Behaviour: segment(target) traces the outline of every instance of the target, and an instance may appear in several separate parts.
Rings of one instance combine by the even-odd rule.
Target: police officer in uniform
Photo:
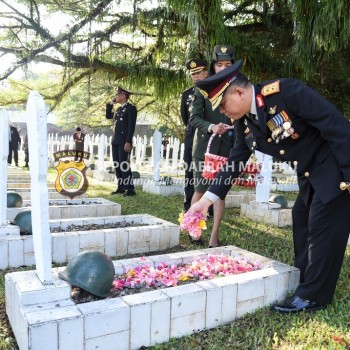
[[[192,155],[193,137],[194,139],[195,128],[189,123],[190,113],[190,107],[194,94],[195,86],[193,86],[182,93],[180,109],[181,117],[186,129],[184,144],[185,183],[184,196],[184,213],[190,208],[191,204],[192,197],[194,193],[193,176]],[[193,58],[186,63],[186,67],[190,75],[192,82],[194,83],[207,77],[207,61],[197,58]]]
[[[240,71],[243,61],[239,61],[232,66],[223,71],[196,84],[209,101],[234,121],[236,136],[236,143],[229,160],[231,167],[220,172],[217,179],[221,180],[219,184],[212,185],[199,202],[191,207],[190,211],[206,212],[206,208],[220,198],[224,199],[231,186],[232,180],[239,175],[240,163],[245,164],[255,149],[290,163],[297,170],[299,189],[299,193],[292,211],[295,266],[300,269],[300,282],[292,297],[273,305],[272,310],[284,313],[307,311],[313,311],[323,308],[332,301],[340,271],[350,231],[350,189],[350,123],[333,105],[311,88],[296,79],[282,78],[252,85]]]
[[[73,139],[75,143],[75,151],[79,152],[83,152],[84,150],[84,148],[85,134],[81,132],[81,128],[77,126],[76,130],[77,131],[73,133]],[[78,161],[79,158],[80,163],[82,161],[82,157],[75,156],[74,160],[77,161]]]
[[[136,194],[134,187],[130,163],[130,153],[132,149],[132,140],[136,124],[137,114],[137,110],[135,106],[128,101],[129,97],[132,93],[118,86],[115,97],[106,106],[106,119],[113,119],[114,129],[112,140],[112,154],[117,180],[118,188],[110,194],[124,194],[124,196],[132,196]],[[113,108],[115,104],[119,104],[121,106],[113,112]]]
[[[9,149],[8,160],[8,164],[11,164],[12,162],[12,154],[15,162],[15,165],[18,166],[18,150],[19,146],[21,143],[21,139],[18,131],[16,127],[14,126],[10,126],[9,133]]]

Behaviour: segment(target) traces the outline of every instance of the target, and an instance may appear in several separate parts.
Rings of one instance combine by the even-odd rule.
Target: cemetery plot
[[[246,217],[250,219],[255,221],[259,221],[274,225],[279,227],[283,227],[292,225],[292,210],[293,202],[288,202],[288,208],[282,210],[280,204],[274,203],[265,203],[254,201],[252,201],[248,203],[242,203],[241,207],[240,216]]]
[[[15,272],[5,275],[6,311],[20,350],[41,350],[50,344],[50,349],[82,349],[86,350],[96,348],[111,349],[117,346],[119,350],[137,349],[168,341],[173,337],[181,337],[204,329],[213,328],[230,322],[237,318],[282,299],[290,292],[296,288],[299,278],[299,270],[295,268],[232,246],[147,257],[114,261],[115,274],[125,273],[127,267],[143,264],[150,264],[155,267],[164,262],[168,264],[185,264],[200,256],[204,257],[210,254],[222,254],[246,258],[260,263],[260,270],[203,281],[131,295],[79,304],[75,304],[71,298],[71,288],[69,284],[58,278],[58,271],[64,268],[53,269],[53,285],[44,285],[34,271]]]
[[[225,199],[225,207],[228,208],[240,208],[242,203],[248,203],[253,200],[254,200],[256,196],[255,191],[230,191],[227,195]]]
[[[63,199],[51,200],[49,202],[49,219],[72,218],[92,217],[105,216],[109,216],[120,215],[121,211],[121,205],[103,198],[90,198],[86,199],[77,199],[67,200]],[[30,207],[31,201],[24,201],[23,208],[7,208],[7,220],[13,220],[18,213],[24,210],[32,208]]]
[[[104,253],[110,256],[123,256],[129,254],[141,254],[158,251],[174,247],[179,244],[179,237],[180,231],[179,226],[174,224],[147,214],[136,215],[100,217],[65,219],[50,220],[51,243],[52,253],[52,260],[57,263],[63,263],[67,262],[80,252],[86,250],[96,250]],[[2,258],[0,261],[0,269],[23,266],[31,266],[35,264],[33,237],[32,235],[18,235],[10,235],[0,236],[0,254]]]

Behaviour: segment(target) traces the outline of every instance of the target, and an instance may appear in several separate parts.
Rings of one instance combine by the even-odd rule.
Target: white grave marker
[[[254,151],[257,158],[257,163],[262,165],[262,166],[256,188],[256,202],[269,202],[270,194],[270,190],[272,178],[272,158],[270,155],[264,154],[258,151]]]
[[[154,176],[154,180],[156,181],[160,181],[160,163],[162,156],[162,133],[157,130],[156,129],[153,135],[153,149],[152,147],[153,153],[153,158]]]
[[[7,168],[8,166],[7,161],[9,150],[9,120],[7,112],[1,109],[0,116],[0,226],[6,226],[7,198]]]
[[[31,91],[28,98],[26,112],[28,136],[31,180],[31,210],[32,218],[33,240],[37,274],[43,284],[52,284],[52,270],[51,237],[49,225],[49,206],[47,182],[48,155],[47,144],[47,115],[44,101],[40,94],[35,91]]]

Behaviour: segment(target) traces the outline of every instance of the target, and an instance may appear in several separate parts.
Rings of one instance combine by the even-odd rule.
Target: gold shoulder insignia
[[[199,92],[205,97],[203,98],[208,98],[208,93],[204,90],[198,88]]]
[[[261,95],[266,96],[277,93],[281,92],[280,91],[280,81],[278,80],[274,82],[264,86],[261,91]]]

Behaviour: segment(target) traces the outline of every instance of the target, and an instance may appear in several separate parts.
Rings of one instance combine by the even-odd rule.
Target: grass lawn
[[[322,310],[313,314],[302,313],[297,315],[282,315],[272,312],[267,308],[261,309],[254,313],[236,320],[229,324],[215,329],[203,331],[180,339],[173,339],[169,342],[149,348],[153,350],[173,350],[177,349],[202,350],[226,349],[231,350],[254,350],[258,349],[267,350],[274,349],[283,350],[350,349],[350,248],[348,248],[346,254],[333,303],[326,310]],[[291,265],[293,261],[293,249],[291,228],[280,228],[250,221],[239,217],[239,209],[226,209],[220,232],[220,241],[222,245],[234,245],[253,252]],[[122,204],[122,215],[131,214],[147,213],[177,224],[178,215],[182,208],[182,196],[165,197],[142,192],[140,188],[136,188],[137,196],[131,197],[124,197],[120,195],[109,195],[116,188],[111,184],[105,183],[89,178],[90,186],[88,192],[88,197],[102,197]],[[4,275],[10,271],[0,271],[0,350],[11,350],[18,349],[5,314]],[[180,235],[180,246],[172,251],[178,251],[199,249],[199,247],[191,244],[185,234]],[[208,221],[208,230],[204,232],[203,239],[208,242],[212,222]],[[288,199],[292,200],[296,194],[288,194]],[[118,344],[114,349],[118,350]]]

